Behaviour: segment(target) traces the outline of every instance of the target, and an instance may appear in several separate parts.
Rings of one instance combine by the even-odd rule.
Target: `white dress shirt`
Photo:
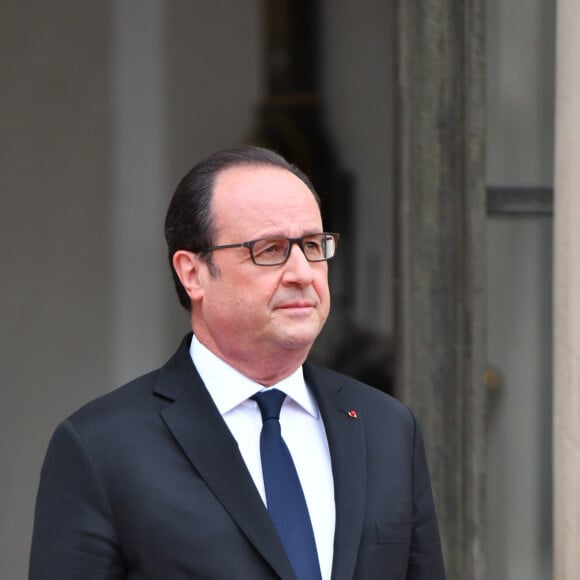
[[[329,580],[331,575],[335,522],[334,488],[330,456],[324,426],[315,399],[306,386],[301,367],[290,376],[273,386],[286,394],[280,415],[282,435],[292,455],[304,493],[313,528],[323,580]],[[265,504],[266,498],[261,465],[259,441],[262,424],[261,416],[257,403],[250,399],[254,394],[266,388],[246,377],[219,358],[197,340],[194,335],[190,349],[191,357],[207,389],[238,444],[241,455]]]

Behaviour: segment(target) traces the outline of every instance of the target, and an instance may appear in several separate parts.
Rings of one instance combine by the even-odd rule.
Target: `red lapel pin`
[[[347,413],[350,418],[355,418],[355,420],[358,416],[356,411],[355,410],[351,410]]]

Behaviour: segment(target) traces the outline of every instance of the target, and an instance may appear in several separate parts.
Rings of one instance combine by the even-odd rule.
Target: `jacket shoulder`
[[[77,427],[99,421],[130,421],[132,417],[159,410],[166,406],[168,399],[174,399],[191,381],[191,374],[193,367],[188,352],[188,339],[191,338],[187,335],[173,356],[161,367],[146,373],[88,402],[64,420]],[[166,385],[165,389],[159,389],[161,384]]]

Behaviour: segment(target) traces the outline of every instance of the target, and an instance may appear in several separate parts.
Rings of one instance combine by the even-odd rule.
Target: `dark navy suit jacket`
[[[166,365],[86,405],[62,423],[53,434],[43,466],[36,508],[29,580],[235,580],[294,579],[293,573],[272,523],[233,438],[203,384],[188,354],[189,336]],[[327,433],[335,485],[336,523],[332,580],[441,580],[445,578],[429,479],[420,432],[412,412],[392,398],[347,376],[306,364],[304,368],[306,380],[316,397]]]

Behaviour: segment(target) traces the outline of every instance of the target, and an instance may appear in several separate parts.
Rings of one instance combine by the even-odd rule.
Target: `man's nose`
[[[296,242],[290,247],[289,254],[285,267],[284,278],[285,282],[290,283],[311,284],[313,277],[313,272],[312,263],[308,261],[299,244]]]

